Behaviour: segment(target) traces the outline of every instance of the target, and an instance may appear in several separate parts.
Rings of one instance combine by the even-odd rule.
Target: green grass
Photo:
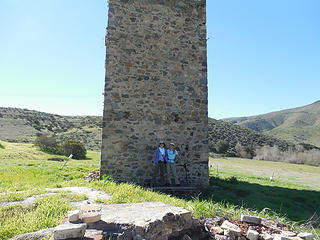
[[[30,144],[3,143],[6,148],[0,151],[0,202],[11,200],[20,200],[30,195],[46,192],[47,187],[86,186],[102,190],[112,195],[111,199],[97,201],[108,203],[122,203],[152,201],[160,201],[189,209],[195,217],[203,217],[224,216],[239,219],[241,214],[247,214],[256,215],[292,225],[296,225],[295,221],[302,222],[308,218],[314,205],[315,197],[320,196],[314,185],[295,183],[293,179],[285,179],[279,178],[272,182],[268,181],[268,177],[261,174],[248,174],[237,169],[238,158],[225,163],[226,167],[219,168],[217,176],[215,165],[211,171],[211,196],[200,196],[190,199],[184,199],[154,192],[132,184],[117,183],[110,181],[96,181],[89,184],[82,179],[88,172],[99,168],[99,153],[89,151],[86,160],[69,160],[62,170],[64,162],[47,161],[48,158],[61,157],[40,152]],[[20,233],[33,231],[57,225],[71,207],[67,201],[82,200],[86,199],[87,195],[76,195],[66,192],[61,192],[57,195],[44,197],[30,208],[24,208],[20,206],[0,207],[0,239],[6,239]],[[292,213],[289,205],[293,202],[301,203],[299,210],[296,215]],[[233,184],[230,176],[236,176],[238,184]],[[314,168],[310,167],[310,173],[319,174]],[[225,160],[214,160],[213,165],[220,161],[220,167]],[[245,163],[244,169],[247,170],[252,164]],[[289,195],[287,203],[279,204]],[[300,209],[307,209],[307,211],[300,212]],[[292,195],[298,198],[293,200]],[[261,167],[258,163],[257,170]],[[287,164],[288,168],[293,164]],[[270,198],[266,198],[269,192]],[[300,206],[294,203],[294,207]],[[281,198],[276,197],[281,194]]]
[[[7,207],[0,207],[0,239],[7,239],[15,236],[16,235],[28,232],[33,232],[38,230],[57,226],[62,218],[66,216],[67,212],[72,208],[70,204],[63,197],[57,195],[51,196],[44,197],[36,202],[32,207],[25,208],[20,205],[16,205]]]
[[[320,223],[319,219],[320,213],[320,206],[319,202],[320,196],[320,168],[302,165],[244,159],[229,158],[223,159],[210,159],[211,193],[214,201],[219,202],[223,202],[227,200],[230,204],[242,206],[246,208],[256,209],[258,211],[272,211],[291,220],[302,224],[309,220],[315,213],[318,218],[314,224],[318,229],[318,234]],[[273,180],[269,179],[273,174]]]

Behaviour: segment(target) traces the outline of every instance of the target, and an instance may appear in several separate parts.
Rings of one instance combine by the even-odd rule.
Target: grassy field
[[[303,165],[299,165],[275,162],[261,161],[245,159],[239,159],[227,158],[225,159],[210,159],[211,168],[210,173],[213,199],[218,202],[227,200],[230,203],[263,211],[269,209],[287,217],[292,220],[303,223],[309,220],[313,216],[312,220],[317,222],[317,226],[319,226],[320,202],[320,168]],[[272,181],[269,176],[273,176]]]
[[[314,211],[319,211],[319,205],[315,205],[320,198],[316,180],[311,185],[307,179],[297,183],[292,176],[277,178],[273,181],[269,181],[269,171],[264,175],[249,168],[257,163],[257,169],[261,169],[260,162],[254,163],[236,159],[211,159],[211,194],[207,196],[201,196],[191,199],[179,198],[147,190],[141,187],[130,184],[120,184],[110,181],[96,181],[89,184],[82,179],[88,172],[99,168],[99,152],[89,152],[86,160],[70,160],[62,170],[63,162],[48,161],[48,159],[56,156],[40,152],[32,144],[24,144],[1,142],[5,149],[0,148],[0,202],[23,199],[34,194],[44,193],[47,187],[58,188],[68,186],[86,186],[102,190],[111,194],[112,198],[106,201],[107,204],[114,203],[153,201],[160,201],[189,209],[195,217],[203,217],[224,216],[239,219],[241,214],[250,214],[268,218],[297,227],[302,227],[294,221],[302,223],[309,219]],[[18,234],[56,226],[72,207],[67,200],[84,197],[61,193],[57,195],[44,197],[36,202],[32,207],[26,208],[18,205],[7,207],[0,207],[0,240],[9,238]],[[311,173],[316,175],[319,168],[307,167]],[[292,164],[284,164],[283,170],[289,169]],[[296,213],[291,211],[291,203],[294,207],[298,207]],[[292,174],[302,172],[298,169],[292,170]],[[317,228],[319,220],[314,223]],[[269,162],[265,164],[279,164]],[[232,168],[239,164],[238,168]]]

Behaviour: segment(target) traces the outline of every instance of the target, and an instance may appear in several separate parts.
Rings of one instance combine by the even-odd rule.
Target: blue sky
[[[219,118],[252,115],[305,105],[320,100],[320,13],[320,0],[207,0],[208,51],[209,81],[209,117]],[[66,115],[102,115],[103,104],[104,66],[105,49],[104,44],[105,29],[107,21],[107,0],[0,0],[0,107],[19,107]]]

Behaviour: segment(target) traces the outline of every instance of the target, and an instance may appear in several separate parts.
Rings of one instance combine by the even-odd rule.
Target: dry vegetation
[[[255,155],[254,159],[259,160],[274,161],[281,162],[285,162],[299,164],[305,164],[315,166],[320,166],[320,150],[316,149],[313,149],[305,151],[280,151],[276,146],[272,147],[266,146],[262,146],[264,147],[257,148],[255,152],[256,155]]]

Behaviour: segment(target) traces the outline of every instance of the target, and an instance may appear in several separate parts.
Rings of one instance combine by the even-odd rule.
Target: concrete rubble
[[[53,235],[50,240],[80,239],[93,240],[111,239],[120,240],[205,240],[211,239],[220,240],[311,240],[315,239],[311,233],[298,233],[291,231],[287,226],[279,224],[270,220],[256,218],[251,216],[241,217],[242,221],[227,219],[220,217],[199,220],[192,217],[191,212],[181,207],[177,207],[159,202],[146,202],[142,203],[118,204],[105,205],[99,204],[88,204],[81,206],[80,210],[69,211],[68,216],[54,230],[46,231],[47,235],[53,231]],[[29,238],[29,236],[37,236],[43,234],[41,231],[19,236],[14,240],[27,239],[38,240],[41,238]]]
[[[52,240],[61,240],[70,238],[89,239],[104,239],[135,240],[166,240],[173,238],[178,240],[203,239],[208,239],[208,236],[200,222],[192,218],[191,212],[181,207],[177,207],[159,202],[144,202],[146,203],[122,204],[100,205],[89,204],[81,207],[79,214],[75,211],[70,211],[67,218],[59,226],[55,228]],[[70,220],[75,220],[79,217],[74,223],[70,223]]]
[[[212,219],[205,219],[204,226],[209,235],[209,239],[222,240],[247,240],[245,239],[254,240],[308,240],[314,240],[312,233],[298,233],[291,231],[287,226],[277,223],[273,221],[252,216],[246,216],[241,216],[241,221],[229,219],[225,219],[221,217],[219,217]],[[221,228],[225,231],[220,231]]]

